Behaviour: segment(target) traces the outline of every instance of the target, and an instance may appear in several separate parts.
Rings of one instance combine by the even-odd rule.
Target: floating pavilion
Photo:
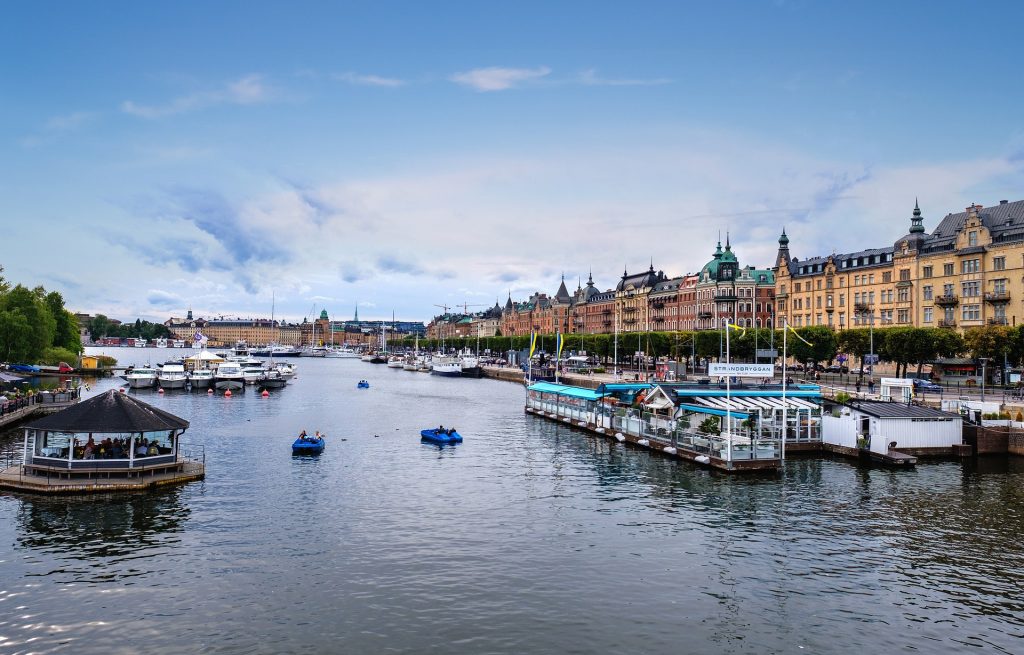
[[[188,421],[115,390],[111,390],[59,412],[38,419],[25,426],[22,463],[0,470],[0,488],[43,493],[77,493],[130,491],[201,479],[205,476],[205,459],[202,452],[190,452],[182,447],[180,436],[190,426]]]

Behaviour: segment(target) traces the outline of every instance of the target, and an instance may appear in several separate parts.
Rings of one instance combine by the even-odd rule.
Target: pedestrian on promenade
[[[875,384],[873,379],[870,379],[868,385],[868,389],[870,394],[874,394],[874,390]]]
[[[861,382],[858,378],[855,385],[856,391],[858,394],[861,392],[862,384],[861,386]]]

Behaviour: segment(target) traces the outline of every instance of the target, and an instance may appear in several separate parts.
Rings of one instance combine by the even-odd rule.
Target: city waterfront
[[[182,441],[206,449],[206,480],[143,494],[76,498],[0,494],[0,652],[148,653],[411,652],[625,652],[824,653],[914,650],[952,654],[972,645],[996,652],[1015,653],[1024,634],[1024,595],[1017,571],[1024,551],[1024,461],[1012,458],[929,462],[912,471],[881,470],[828,459],[790,460],[781,474],[734,479],[524,414],[523,386],[498,381],[442,378],[345,359],[302,359],[295,381],[264,399],[250,389],[227,399],[219,394],[136,391],[137,397],[191,421]],[[326,431],[328,448],[320,458],[292,458],[289,446],[299,429]],[[440,423],[458,428],[467,440],[453,448],[422,445],[418,430]],[[120,349],[112,353],[125,364],[176,354],[172,351]],[[0,450],[18,450],[19,432],[0,435]],[[87,397],[122,384],[117,378],[98,381]],[[372,388],[355,389],[364,377]]]

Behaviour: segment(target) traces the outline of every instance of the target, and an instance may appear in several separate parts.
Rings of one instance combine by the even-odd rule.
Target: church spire
[[[912,224],[910,230],[911,234],[925,233],[922,215],[917,198],[915,198],[915,207],[913,211],[913,215],[911,221]]]

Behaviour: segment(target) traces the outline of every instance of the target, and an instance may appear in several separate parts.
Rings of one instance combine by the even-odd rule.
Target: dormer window
[[[973,230],[968,233],[968,247],[974,247],[978,245],[978,232]]]

